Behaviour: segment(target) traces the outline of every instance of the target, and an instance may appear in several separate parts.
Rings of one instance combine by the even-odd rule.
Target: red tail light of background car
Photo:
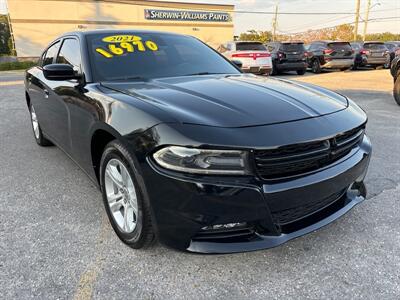
[[[258,58],[272,57],[270,53],[235,53],[237,54],[233,54],[232,57],[237,58],[253,58],[254,60]]]
[[[334,52],[334,50],[330,49],[327,49],[323,50],[323,53],[326,54],[330,54]]]

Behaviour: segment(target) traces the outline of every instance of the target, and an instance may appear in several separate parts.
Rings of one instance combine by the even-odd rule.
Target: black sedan
[[[55,144],[74,160],[101,189],[106,210],[113,228],[121,240],[133,248],[147,247],[156,237],[165,244],[178,249],[206,253],[223,253],[254,250],[273,247],[322,227],[341,216],[366,198],[366,190],[363,182],[369,165],[371,145],[365,133],[367,116],[353,101],[343,96],[316,86],[279,79],[264,78],[242,73],[234,64],[200,41],[190,36],[150,31],[108,31],[70,32],[52,42],[44,52],[37,66],[27,70],[25,82],[26,98],[36,142],[42,146]]]

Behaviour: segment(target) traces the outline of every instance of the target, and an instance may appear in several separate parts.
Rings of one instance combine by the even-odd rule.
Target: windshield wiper
[[[221,73],[205,72],[197,72],[199,73],[186,74],[181,76],[191,76],[206,75],[210,75],[223,74],[227,74],[225,73]]]
[[[144,77],[138,76],[131,76],[133,77],[126,76],[128,77],[123,77],[111,78],[108,80],[113,81],[119,81],[136,80],[140,80],[145,81],[149,79]]]

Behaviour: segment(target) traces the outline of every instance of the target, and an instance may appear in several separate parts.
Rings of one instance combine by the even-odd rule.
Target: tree
[[[15,55],[15,53],[12,53],[12,40],[9,27],[7,15],[0,15],[0,55]]]
[[[245,33],[241,33],[239,37],[239,40],[244,41],[258,41],[264,43],[266,43],[272,40],[272,33],[269,31],[262,31],[250,30]]]

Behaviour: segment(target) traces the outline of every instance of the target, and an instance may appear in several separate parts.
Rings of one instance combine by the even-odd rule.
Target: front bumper
[[[370,159],[371,145],[366,135],[359,148],[355,148],[344,158],[322,171],[285,182],[271,183],[250,179],[195,177],[182,176],[160,169],[148,158],[149,169],[146,175],[149,196],[152,204],[159,240],[166,245],[183,250],[204,253],[228,253],[257,250],[274,247],[326,225],[340,217],[365,198],[365,191],[363,183]],[[337,197],[319,209],[287,224],[280,224],[276,220],[280,212],[314,202],[322,201],[337,194]],[[239,229],[238,234],[231,230],[215,234],[204,234],[204,227],[218,224],[243,223],[250,224],[251,229]]]

